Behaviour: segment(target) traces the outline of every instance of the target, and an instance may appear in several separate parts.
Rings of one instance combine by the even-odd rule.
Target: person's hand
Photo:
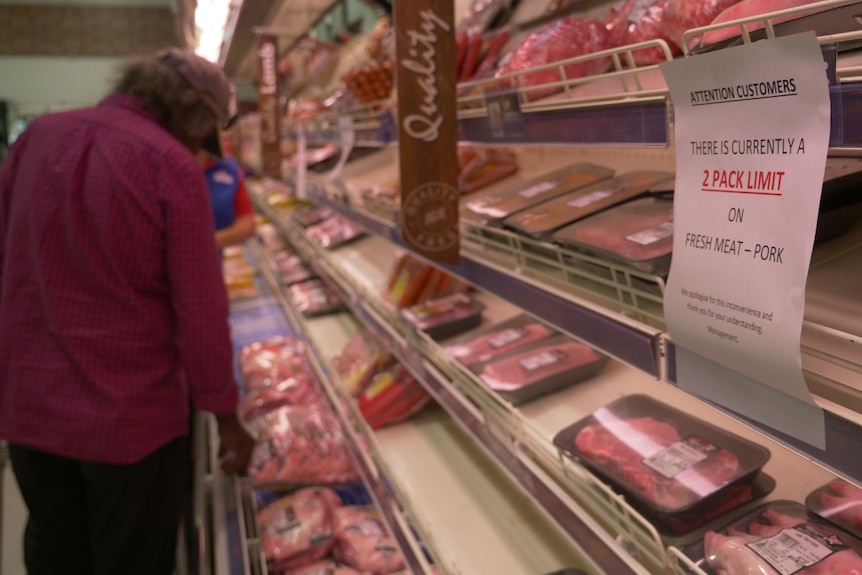
[[[228,416],[216,416],[220,441],[219,450],[219,457],[222,463],[222,470],[229,475],[237,472],[245,473],[250,461],[255,444],[255,439],[242,424],[236,414]]]

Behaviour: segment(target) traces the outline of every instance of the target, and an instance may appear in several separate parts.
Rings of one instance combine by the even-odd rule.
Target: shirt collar
[[[124,108],[132,112],[152,121],[157,121],[156,117],[143,101],[133,95],[122,93],[109,95],[99,102],[99,106]]]

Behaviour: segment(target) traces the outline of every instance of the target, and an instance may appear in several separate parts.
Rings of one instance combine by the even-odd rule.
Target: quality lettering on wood
[[[402,237],[409,247],[430,260],[452,264],[459,263],[457,126],[454,24],[454,0],[413,0],[394,3],[394,22],[396,37],[401,202],[400,223]]]

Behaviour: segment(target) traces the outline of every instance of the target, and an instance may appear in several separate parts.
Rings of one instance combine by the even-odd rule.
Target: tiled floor
[[[2,547],[0,569],[0,575],[24,575],[25,571],[22,559],[22,537],[26,512],[10,468],[7,464],[2,471],[2,499],[0,499],[0,511],[2,511]]]

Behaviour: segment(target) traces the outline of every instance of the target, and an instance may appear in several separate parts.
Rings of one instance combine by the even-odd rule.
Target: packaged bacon
[[[552,67],[539,71],[530,71],[535,68],[580,56],[584,56],[607,49],[610,45],[610,34],[602,22],[584,17],[567,17],[547,24],[526,37],[515,49],[506,63],[498,69],[496,76],[501,77],[520,72],[524,74],[516,81],[504,80],[501,84],[507,83],[514,87],[518,87],[526,100],[533,101],[552,95],[562,90],[562,87],[550,85],[568,79],[598,74],[605,71],[612,63],[609,57],[593,58],[563,66],[564,77],[560,72],[559,67]]]
[[[824,519],[848,531],[858,537],[862,537],[862,488],[842,479],[837,478],[811,492],[806,499],[806,505],[809,510]]]
[[[672,174],[665,172],[643,170],[623,174],[568,192],[546,202],[534,206],[505,219],[502,225],[534,237],[543,238],[562,227],[646,193],[658,183],[669,178]]]
[[[598,373],[607,362],[607,357],[587,345],[564,336],[558,336],[541,344],[485,364],[479,373],[481,380],[492,389],[515,404],[522,403],[584,380]]]
[[[673,528],[675,520],[696,518],[724,501],[734,486],[750,485],[771,455],[768,449],[645,395],[635,394],[619,398],[556,434],[554,444],[625,495],[633,505],[649,511],[650,517]]]
[[[444,349],[465,366],[470,367],[490,361],[552,337],[559,333],[539,321],[525,314],[521,314],[501,323],[490,325],[480,330],[472,332],[447,343]]]
[[[622,263],[649,274],[665,277],[669,273],[673,244],[673,203],[669,196],[656,196],[632,200],[559,229],[551,236],[554,242],[575,251],[612,262]],[[573,265],[578,266],[578,261],[569,261]]]
[[[862,542],[854,536],[807,513],[804,506],[794,501],[776,500],[765,504],[720,528],[706,532],[701,542],[686,549],[685,553],[708,575],[786,574],[803,575],[847,575],[862,572]]]
[[[587,163],[578,163],[509,187],[503,190],[476,194],[463,203],[460,211],[462,218],[468,221],[485,224],[498,222],[518,212],[566,193],[611,177],[614,173],[610,169]]]
[[[469,293],[457,293],[444,297],[425,301],[400,311],[401,316],[416,329],[424,332],[433,339],[438,340],[456,335],[479,325],[484,307],[481,303],[476,301]]]

